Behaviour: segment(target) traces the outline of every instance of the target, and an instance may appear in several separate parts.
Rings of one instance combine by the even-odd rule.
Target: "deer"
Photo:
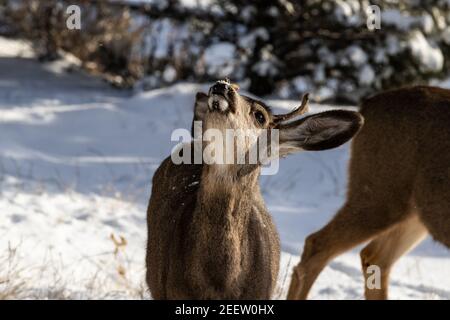
[[[373,300],[387,299],[390,271],[397,260],[416,246],[429,234],[438,242],[450,249],[450,90],[425,86],[417,86],[397,89],[378,94],[363,101],[359,110],[365,120],[364,125],[352,142],[349,166],[349,176],[346,201],[327,225],[306,238],[300,262],[294,268],[287,299],[306,299],[314,282],[328,262],[340,254],[362,243],[369,242],[360,252],[362,270],[365,282],[364,291],[366,299]],[[370,266],[377,266],[379,270],[379,287],[368,286]]]
[[[171,157],[167,157],[154,173],[147,215],[146,281],[153,299],[270,299],[276,287],[280,256],[280,240],[275,226],[264,202],[259,185],[262,161],[254,163],[224,163],[203,161],[199,164],[185,163],[175,164]],[[208,93],[198,92],[195,97],[193,121],[201,121],[203,133],[210,127],[220,131],[244,129],[251,130],[258,138],[263,130],[278,130],[279,144],[271,144],[278,152],[269,153],[281,157],[303,150],[322,150],[334,148],[348,141],[359,129],[363,122],[361,115],[355,111],[333,110],[298,118],[308,109],[308,95],[304,96],[300,106],[285,114],[274,114],[265,103],[239,93],[239,88],[228,80],[219,80],[211,86]],[[230,142],[248,152],[252,146],[241,139],[234,139]],[[212,142],[203,142],[200,148],[207,148]]]

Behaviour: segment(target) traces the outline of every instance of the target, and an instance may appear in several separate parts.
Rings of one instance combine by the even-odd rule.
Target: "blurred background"
[[[449,87],[450,1],[386,1],[343,0],[331,1],[305,0],[301,1],[187,0],[116,1],[52,0],[0,0],[0,299],[139,299],[152,297],[145,284],[146,214],[154,172],[179,141],[171,141],[172,130],[191,127],[195,92],[207,90],[214,81],[227,77],[239,84],[242,92],[263,99],[277,113],[285,113],[299,105],[299,96],[308,91],[312,99],[310,112],[314,113],[342,106],[355,110],[363,97],[388,89],[410,84],[427,83]],[[260,177],[261,192],[280,234],[282,254],[278,284],[273,299],[285,299],[293,265],[297,263],[306,237],[326,224],[345,200],[349,143],[335,149],[321,152],[304,152],[282,159],[277,175]],[[391,277],[390,297],[394,299],[450,299],[450,258],[446,248],[428,239],[396,265]],[[360,268],[359,252],[357,248],[336,258],[321,274],[310,295],[311,299],[363,299],[363,279]],[[380,27],[373,30],[366,24],[373,22],[369,5],[378,5]]]
[[[450,53],[450,2],[446,0],[427,1],[423,0],[341,0],[333,1],[311,0],[248,1],[240,0],[159,0],[73,1],[1,0],[0,23],[0,35],[31,40],[40,60],[56,59],[62,51],[70,53],[79,59],[83,68],[100,75],[113,85],[123,88],[133,87],[145,90],[166,86],[181,80],[203,82],[228,77],[254,94],[277,96],[283,98],[296,98],[306,91],[311,91],[314,100],[323,102],[356,103],[363,97],[376,91],[416,83],[428,83],[446,78],[450,71],[450,66],[445,57]],[[82,30],[68,30],[64,22],[67,6],[75,3],[81,7],[82,19]],[[377,5],[380,9],[381,29],[368,30],[367,22],[370,18],[369,5]]]

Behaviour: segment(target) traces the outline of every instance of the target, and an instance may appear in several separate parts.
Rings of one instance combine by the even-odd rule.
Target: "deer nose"
[[[216,82],[210,89],[210,94],[217,94],[221,95],[226,96],[227,93],[230,87],[230,85],[222,81],[218,81],[220,82]]]

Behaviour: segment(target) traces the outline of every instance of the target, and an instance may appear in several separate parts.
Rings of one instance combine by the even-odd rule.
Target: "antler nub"
[[[309,93],[305,93],[302,98],[301,105],[290,112],[286,114],[280,115],[275,115],[275,122],[279,123],[296,117],[301,115],[307,112],[308,111]]]
[[[238,91],[240,87],[239,86],[239,85],[235,83],[232,83],[230,84],[232,88],[236,91]]]

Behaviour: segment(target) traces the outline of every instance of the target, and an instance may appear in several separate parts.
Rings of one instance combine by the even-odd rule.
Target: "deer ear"
[[[194,110],[194,116],[192,121],[191,130],[191,134],[194,138],[194,125],[196,121],[203,121],[206,113],[208,109],[208,95],[202,92],[197,92],[195,99]]]
[[[194,121],[202,121],[208,109],[208,95],[202,92],[198,92],[196,95],[194,109]]]
[[[348,141],[356,134],[363,124],[363,117],[357,112],[338,110],[332,110],[309,116],[293,122],[279,126],[279,144],[280,148],[279,153],[281,156],[301,150],[312,150],[316,151],[330,149],[337,147]]]

